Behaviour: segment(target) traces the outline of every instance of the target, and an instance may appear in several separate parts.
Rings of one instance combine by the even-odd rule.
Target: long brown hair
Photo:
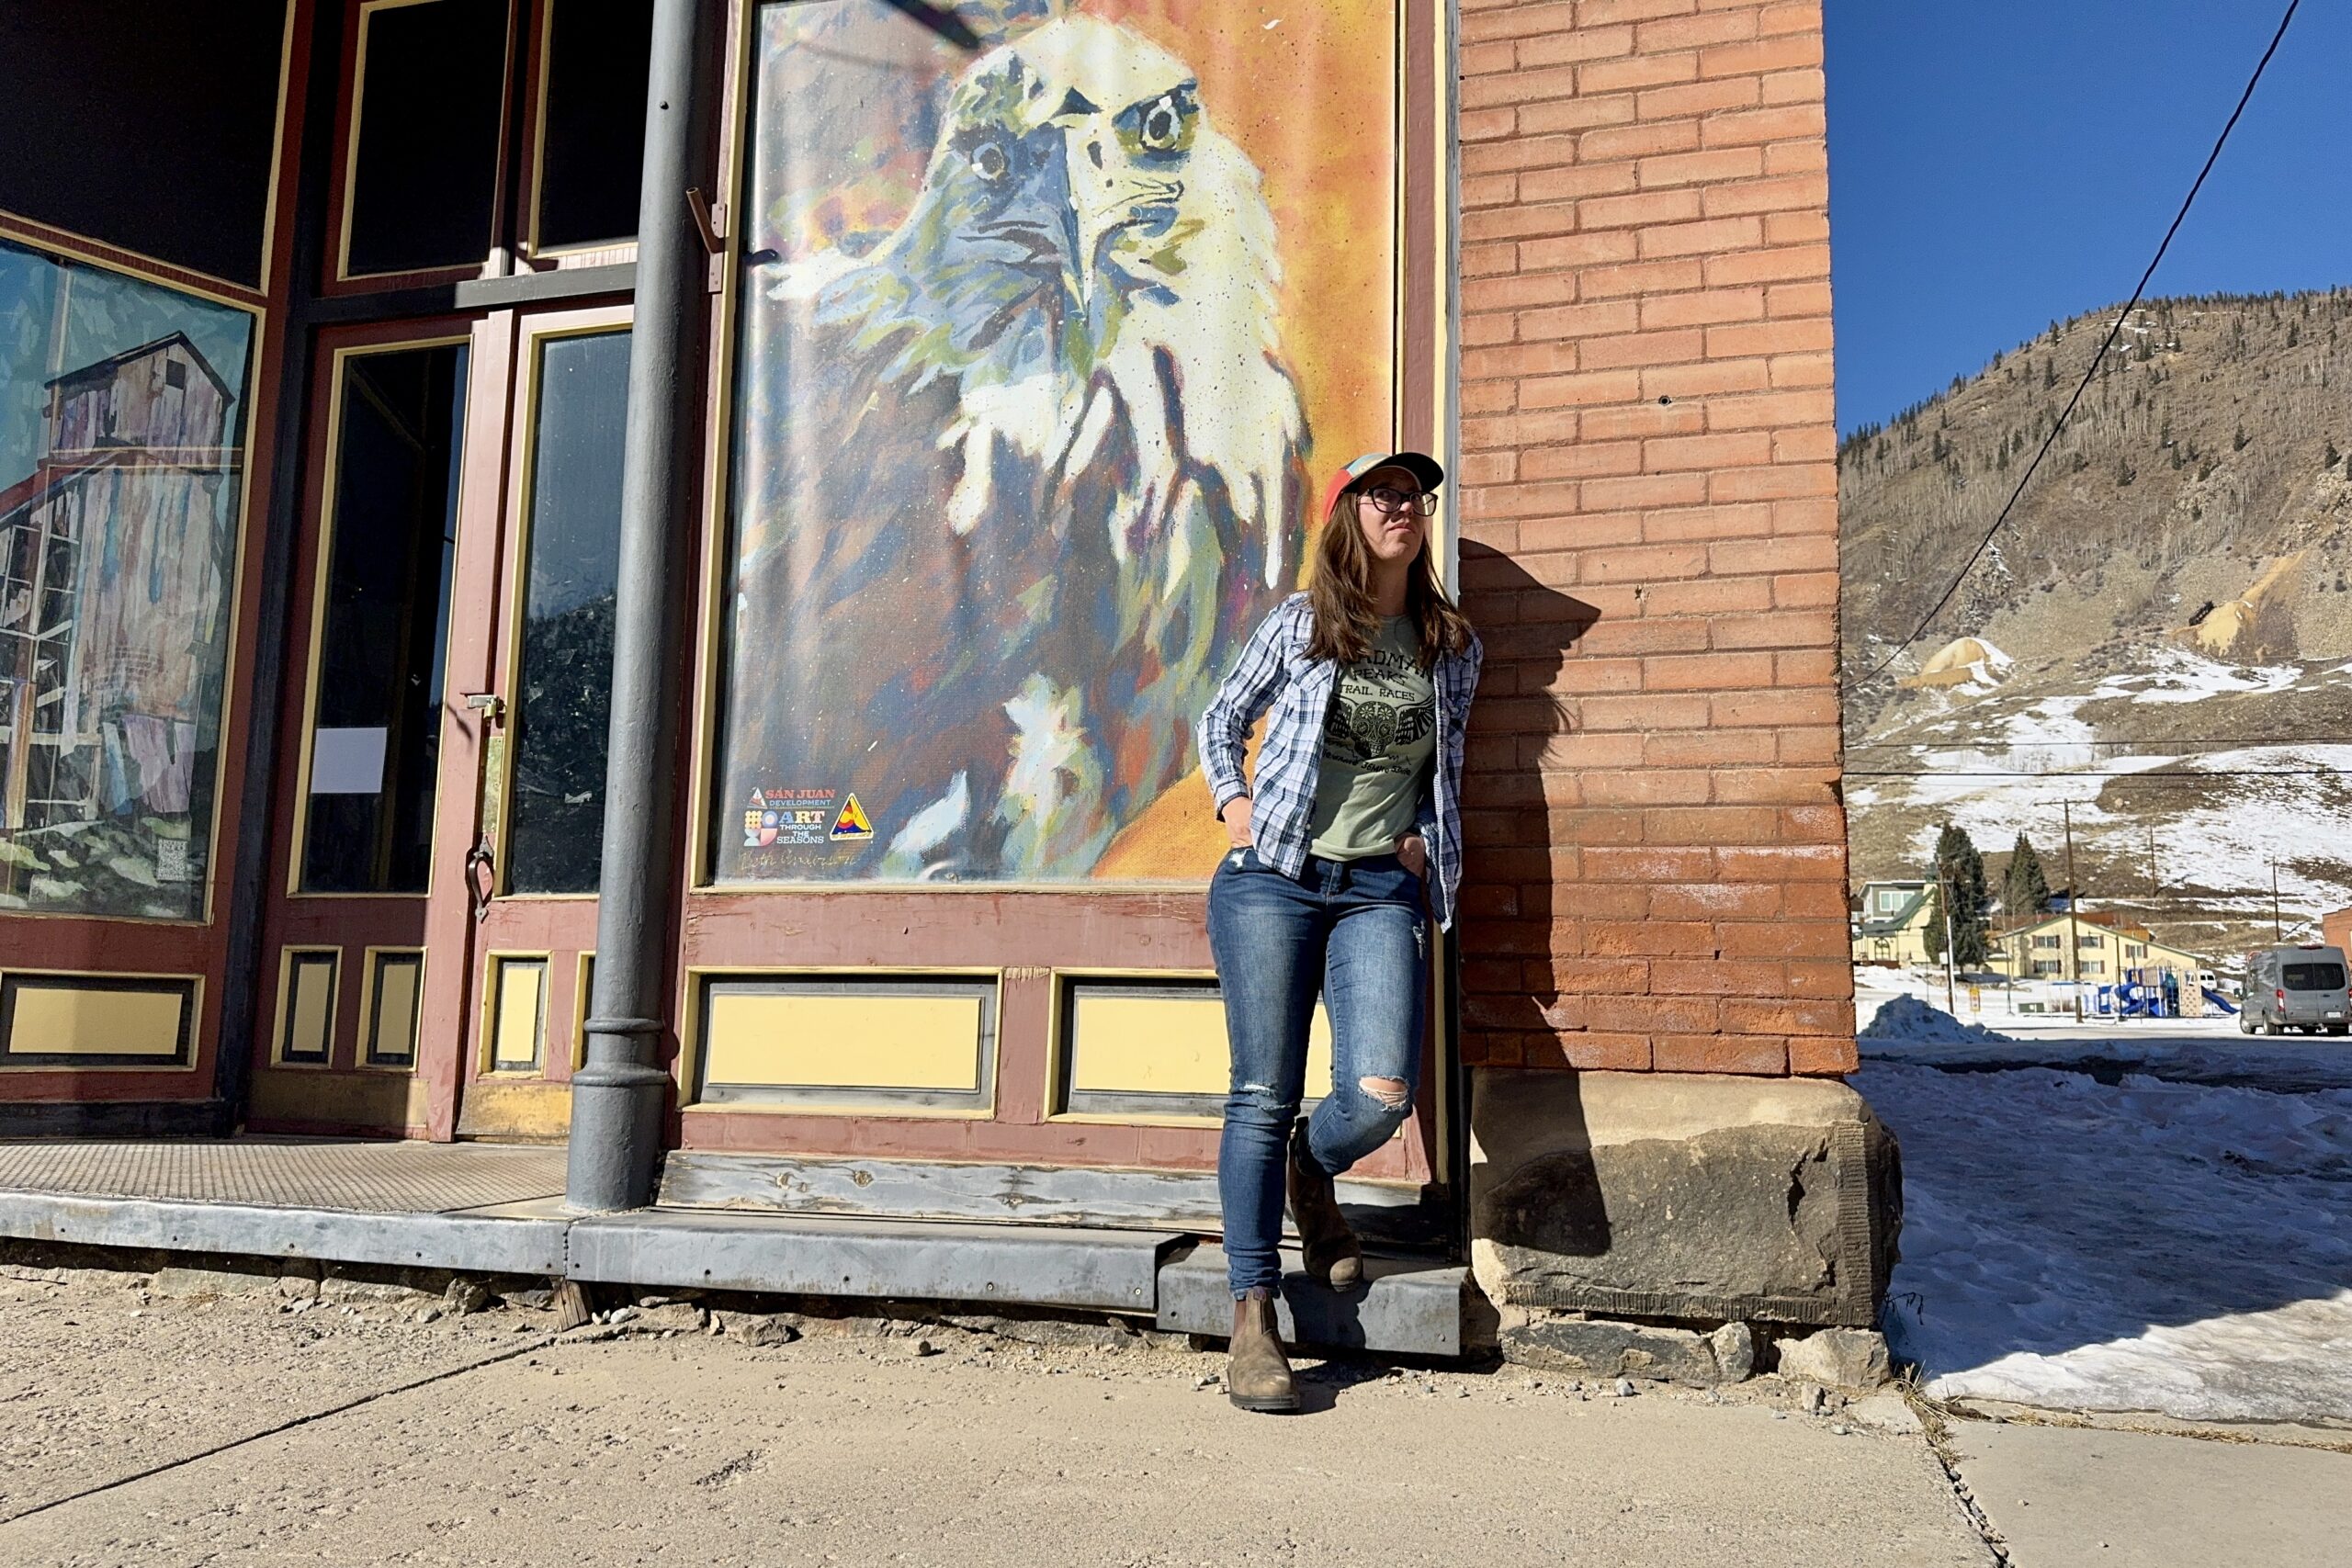
[[[1307,656],[1346,664],[1367,660],[1381,622],[1374,588],[1374,558],[1363,535],[1356,501],[1359,491],[1351,486],[1336,497],[1318,536],[1307,591],[1314,617]],[[1420,664],[1424,671],[1433,667],[1441,653],[1466,651],[1472,634],[1468,620],[1447,596],[1436,571],[1433,531],[1424,535],[1424,546],[1408,580],[1406,615],[1417,628]]]

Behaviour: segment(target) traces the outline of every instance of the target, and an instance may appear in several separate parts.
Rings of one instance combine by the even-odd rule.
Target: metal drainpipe
[[[586,1062],[572,1078],[566,1205],[576,1212],[605,1212],[642,1207],[651,1201],[669,1075],[658,1063],[670,963],[669,934],[676,864],[673,784],[686,573],[683,570],[698,446],[693,438],[701,402],[707,256],[687,197],[703,155],[718,0],[655,0],[649,79],[624,468],[593,1016],[585,1021]]]

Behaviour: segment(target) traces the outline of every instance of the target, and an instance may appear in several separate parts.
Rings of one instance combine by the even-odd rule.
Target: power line
[[[1983,750],[2032,747],[2066,748],[2146,748],[2152,752],[2166,752],[2185,747],[2253,748],[2257,747],[2301,748],[2352,745],[2352,735],[2336,737],[2158,738],[2126,738],[2109,739],[2064,737],[2008,737],[1973,741],[1962,739],[1858,740],[1847,743],[1847,750],[1880,749],[1949,750]]]
[[[2290,0],[2277,29],[2186,197],[2126,304],[2120,310],[2097,354],[2091,358],[2076,389],[1992,524],[1939,599],[1910,633],[1873,668],[1844,688],[1850,692],[1883,674],[1923,633],[1950,603],[2007,519],[2022,492],[2066,425],[2074,411],[2092,383],[2180,227],[2278,46],[2301,2]]]
[[[2080,778],[2146,780],[2151,782],[2312,776],[2346,776],[2352,769],[2334,767],[2314,767],[2258,770],[2048,770],[1982,769],[1846,770],[1843,778],[1971,778],[2049,780]]]

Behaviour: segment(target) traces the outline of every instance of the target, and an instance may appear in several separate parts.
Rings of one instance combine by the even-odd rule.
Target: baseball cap
[[[1424,491],[1434,491],[1444,482],[1445,473],[1441,465],[1425,454],[1410,451],[1389,453],[1369,453],[1352,459],[1334,474],[1325,491],[1322,506],[1315,520],[1318,523],[1327,517],[1343,492],[1374,471],[1384,467],[1398,467],[1409,472]]]

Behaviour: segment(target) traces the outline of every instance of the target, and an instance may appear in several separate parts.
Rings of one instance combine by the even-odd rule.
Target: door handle
[[[464,874],[471,917],[477,923],[484,919],[496,886],[494,850],[491,838],[486,833],[466,852]],[[486,883],[483,878],[483,872],[490,873]]]

